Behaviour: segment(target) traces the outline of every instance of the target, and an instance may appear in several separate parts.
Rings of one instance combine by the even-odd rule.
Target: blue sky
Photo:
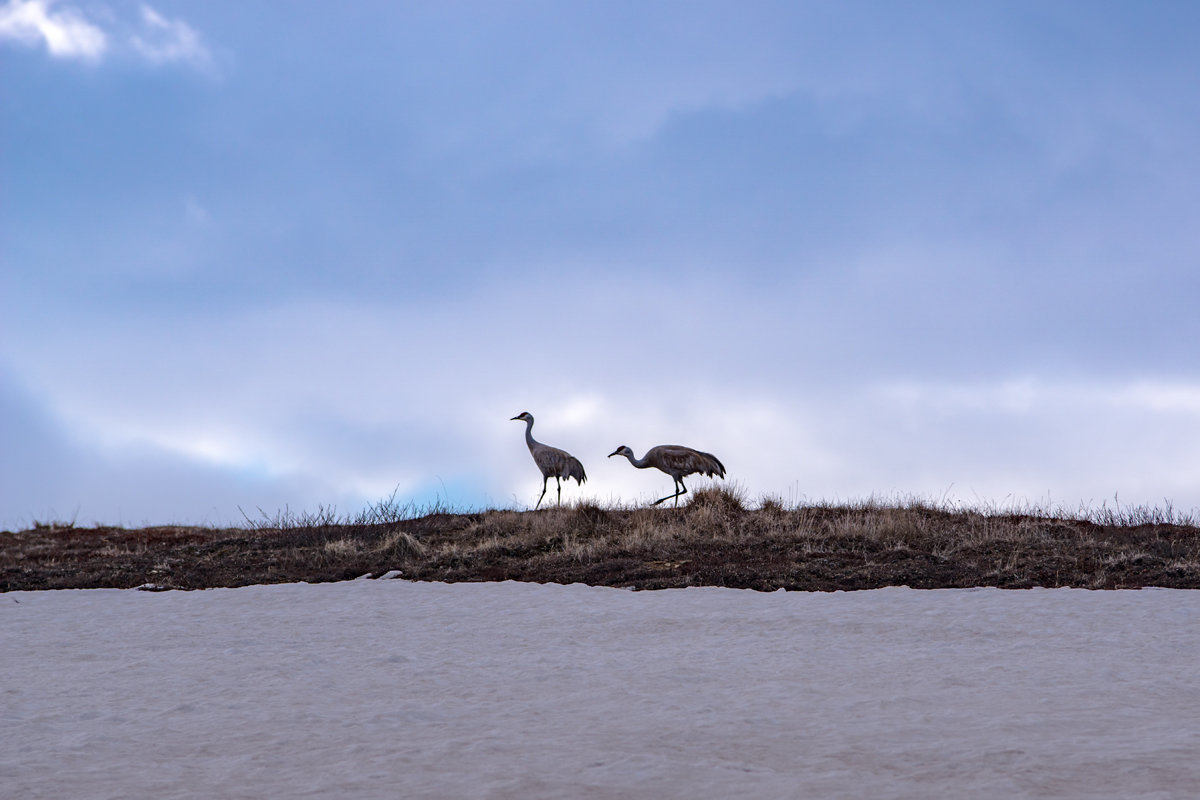
[[[581,457],[591,480],[565,496],[638,503],[667,493],[669,478],[605,456],[619,445],[686,444],[717,453],[751,500],[770,494],[793,502],[915,495],[974,504],[1148,504],[1200,508],[1200,234],[1199,5],[1190,2],[772,3],[225,3],[6,0],[0,7],[0,291],[0,527],[56,518],[116,524],[239,521],[241,514],[332,505],[348,513],[387,495],[473,507],[532,505],[541,483],[512,415],[535,414],[535,436]]]

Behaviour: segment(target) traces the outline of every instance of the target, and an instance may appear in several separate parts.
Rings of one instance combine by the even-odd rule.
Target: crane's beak
[[[509,421],[516,421],[521,419],[521,417],[520,416],[516,416],[510,419],[512,420]]]
[[[619,447],[618,450],[612,453],[607,457],[612,457],[621,453]]]

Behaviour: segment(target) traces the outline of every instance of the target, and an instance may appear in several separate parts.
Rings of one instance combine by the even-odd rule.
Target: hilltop
[[[352,518],[340,519],[326,508],[312,514],[282,513],[233,528],[159,526],[134,529],[43,524],[26,531],[0,533],[0,590],[118,587],[193,589],[301,581],[325,582],[396,573],[410,580],[581,583],[642,589],[718,586],[764,590],[857,590],[904,584],[915,588],[1068,586],[1101,589],[1145,587],[1200,588],[1200,529],[1192,517],[1148,508],[1063,515],[1034,510],[1024,512],[951,508],[920,502],[785,506],[771,499],[749,509],[735,490],[710,489],[694,492],[691,502],[678,508],[604,508],[589,504],[536,511],[494,510],[470,512],[399,507],[390,499]]]

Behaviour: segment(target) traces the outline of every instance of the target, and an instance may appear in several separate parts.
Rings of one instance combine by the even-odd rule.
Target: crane
[[[545,495],[549,476],[555,477],[558,490],[558,501],[561,505],[561,479],[575,479],[580,486],[587,480],[583,466],[579,460],[565,451],[536,441],[531,433],[535,418],[528,412],[523,412],[510,420],[526,422],[525,439],[534,461],[543,475],[543,491],[535,507],[537,509]]]
[[[659,445],[650,449],[643,458],[637,459],[630,447],[621,445],[608,458],[619,455],[625,455],[632,465],[638,468],[654,467],[671,476],[676,484],[675,494],[667,496],[655,501],[651,505],[657,505],[668,499],[674,498],[677,506],[679,496],[687,492],[687,488],[683,483],[683,477],[694,474],[725,477],[725,468],[716,456],[684,446],[676,445]]]

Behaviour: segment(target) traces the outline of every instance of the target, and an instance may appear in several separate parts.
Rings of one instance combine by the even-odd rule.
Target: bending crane
[[[583,466],[578,459],[563,450],[543,444],[534,440],[531,433],[535,418],[528,412],[523,412],[511,420],[526,422],[526,442],[534,461],[543,475],[543,491],[535,507],[537,509],[545,495],[549,476],[555,477],[558,490],[558,503],[561,504],[561,480],[574,478],[580,486],[587,480]]]
[[[683,477],[694,474],[725,477],[725,467],[714,455],[683,446],[675,445],[662,445],[651,448],[642,459],[637,459],[629,447],[622,445],[609,455],[610,458],[617,455],[625,455],[632,465],[638,468],[654,467],[671,476],[676,484],[675,494],[655,500],[651,505],[656,505],[668,499],[674,498],[677,506],[679,496],[687,492],[687,488],[683,483]]]

